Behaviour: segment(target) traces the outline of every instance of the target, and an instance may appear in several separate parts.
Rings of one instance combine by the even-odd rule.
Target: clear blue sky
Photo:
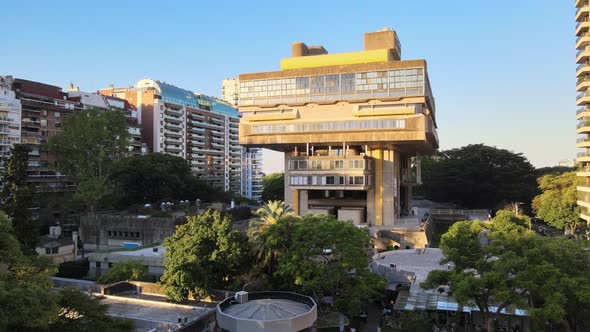
[[[2,6],[3,20],[2,49],[0,53],[0,74],[40,81],[65,87],[72,81],[84,91],[93,91],[108,85],[127,86],[143,78],[164,80],[181,87],[219,97],[222,79],[242,73],[277,70],[280,58],[289,56],[291,43],[295,40],[326,47],[330,53],[362,50],[362,34],[388,26],[398,31],[402,47],[402,59],[423,58],[427,60],[432,89],[436,99],[440,142],[443,150],[472,143],[483,143],[524,153],[535,166],[555,165],[559,160],[575,158],[575,65],[574,6],[572,0],[505,0],[483,1],[463,0],[303,1],[35,1],[5,1]],[[274,171],[282,168],[282,163],[266,155],[265,170]]]

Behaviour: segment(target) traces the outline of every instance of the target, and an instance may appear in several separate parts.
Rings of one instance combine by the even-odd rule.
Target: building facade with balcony
[[[13,89],[22,106],[21,121],[21,143],[31,147],[28,169],[28,180],[32,185],[36,193],[61,193],[73,191],[75,187],[73,180],[56,171],[55,158],[43,147],[50,137],[58,133],[64,120],[67,115],[82,109],[82,104],[78,101],[69,100],[67,94],[59,87],[42,83],[16,78],[13,83]]]
[[[242,161],[241,174],[242,181],[241,188],[241,196],[258,201],[262,200],[262,183],[264,175],[262,171],[262,149],[258,148],[250,148],[242,147],[241,156]],[[222,81],[222,99],[237,108],[239,101],[239,80],[236,78],[229,78]]]
[[[150,152],[165,153],[184,158],[189,162],[195,175],[212,185],[225,190],[240,193],[241,177],[241,156],[238,141],[239,114],[232,106],[222,101],[203,95],[199,95],[192,92],[167,83],[148,79],[138,81],[133,87],[121,88],[111,87],[101,90],[101,94],[124,99],[137,109],[141,121],[142,139]]]
[[[395,32],[387,28],[380,31],[364,34],[364,51],[334,54],[330,54],[321,46],[309,46],[299,42],[292,45],[292,57],[281,60],[281,71],[243,74],[239,76],[240,143],[246,147],[267,148],[285,153],[285,200],[300,216],[309,212],[334,214],[340,219],[373,226],[396,226],[403,215],[409,214],[413,183],[420,181],[419,171],[415,179],[411,171],[416,155],[433,153],[438,147],[434,100],[431,90],[425,60],[401,60],[401,46]]]
[[[581,178],[577,187],[578,195],[578,199],[577,203],[581,208],[580,217],[590,224],[590,88],[590,24],[589,20],[590,16],[590,4],[589,0],[575,0],[576,11],[575,18],[577,22],[576,29],[576,47],[577,51],[576,58],[577,65],[576,74],[577,80],[576,89],[578,93],[576,101],[578,108],[576,114],[576,118],[578,121],[576,131],[579,136],[576,143],[577,147],[584,150],[577,155],[577,162],[580,166],[577,175]]]
[[[6,158],[10,156],[11,147],[15,144],[20,143],[21,135],[21,112],[22,108],[20,100],[16,98],[16,94],[13,90],[13,86],[14,78],[11,76],[0,76],[0,158]],[[0,159],[0,166],[2,166],[2,159]]]

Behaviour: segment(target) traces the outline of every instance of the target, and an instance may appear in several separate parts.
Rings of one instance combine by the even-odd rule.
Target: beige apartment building
[[[386,29],[364,34],[364,47],[363,51],[331,54],[322,46],[309,46],[298,41],[292,45],[292,57],[281,60],[281,70],[239,75],[240,144],[250,147],[260,147],[284,152],[285,178],[285,200],[300,216],[309,213],[328,213],[353,222],[370,226],[394,226],[402,224],[405,216],[410,217],[412,186],[420,181],[420,166],[416,156],[433,153],[438,147],[434,99],[431,91],[425,59],[401,60],[401,46],[395,31]]]
[[[577,22],[576,29],[576,50],[577,48],[576,61],[578,64],[576,71],[577,81],[576,88],[578,92],[576,103],[579,107],[576,113],[576,118],[578,121],[576,133],[581,134],[577,140],[577,147],[585,150],[583,152],[578,153],[577,163],[581,166],[577,174],[581,178],[577,187],[578,195],[578,200],[577,204],[581,207],[580,217],[590,223],[590,136],[590,107],[590,95],[589,91],[590,85],[590,24],[589,20],[590,14],[590,7],[589,0],[576,0],[575,3],[577,10],[575,16]]]

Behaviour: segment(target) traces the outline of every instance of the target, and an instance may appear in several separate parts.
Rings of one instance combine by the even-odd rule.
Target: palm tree
[[[282,201],[277,200],[275,201],[269,201],[256,211],[255,214],[260,218],[250,222],[248,232],[249,241],[251,242],[253,251],[257,261],[269,271],[272,271],[272,263],[276,256],[276,252],[266,244],[265,237],[262,235],[269,226],[277,224],[282,219],[294,215],[294,212],[291,207]]]
[[[294,214],[292,208],[283,201],[276,200],[274,201],[269,201],[263,206],[256,211],[256,215],[258,215],[263,223],[268,226],[269,225],[276,224],[279,220],[283,218]]]

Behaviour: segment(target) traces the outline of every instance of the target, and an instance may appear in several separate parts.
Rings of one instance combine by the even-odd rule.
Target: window
[[[95,267],[97,268],[101,268],[101,262],[95,262]]]
[[[338,160],[334,161],[334,168],[336,169],[340,169],[344,168],[344,161],[342,160]]]
[[[325,178],[325,182],[327,185],[331,185],[335,184],[335,177],[333,176],[326,176]]]
[[[42,114],[43,116],[47,116],[47,110],[42,110]]]
[[[108,231],[108,236],[111,237],[111,233],[112,235],[111,231]]]
[[[112,268],[113,267],[113,263],[109,262],[108,264],[108,268]]]
[[[138,232],[136,232],[136,238],[139,238],[140,237],[140,233]]]
[[[55,112],[54,115],[55,118],[58,119],[56,118],[61,118],[61,113],[59,112]]]
[[[45,248],[45,252],[47,255],[56,254],[58,253],[58,249],[57,247],[55,248]]]
[[[47,120],[45,119],[41,119],[40,122],[41,126],[47,126]]]

